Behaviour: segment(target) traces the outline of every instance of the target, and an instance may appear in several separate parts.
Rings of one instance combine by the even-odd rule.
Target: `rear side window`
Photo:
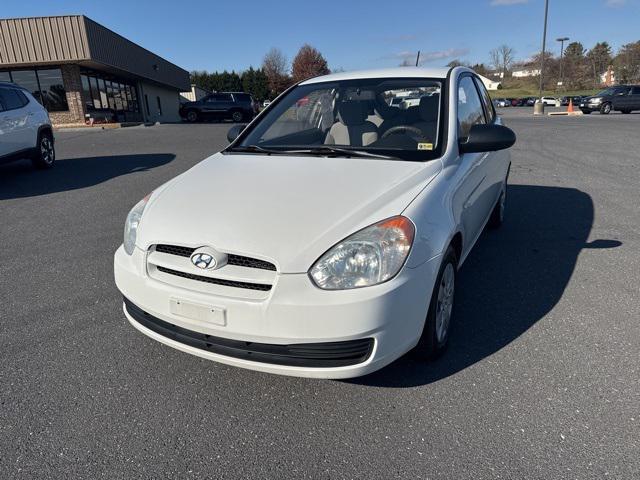
[[[218,102],[232,102],[233,100],[231,94],[227,93],[221,93],[219,94],[215,94],[210,97],[213,101]]]
[[[473,125],[486,123],[483,108],[477,90],[471,77],[465,76],[459,81],[458,90],[458,112],[457,116],[458,124],[458,136],[460,140],[464,140],[468,137],[470,129]]]
[[[3,105],[5,110],[11,110],[20,108],[24,106],[27,102],[26,96],[17,90],[13,88],[0,88],[0,101]]]
[[[633,87],[632,90],[631,94],[636,95],[640,95],[640,87]]]
[[[493,123],[495,119],[495,111],[490,97],[483,83],[479,79],[475,78],[475,82],[481,97],[482,102],[485,109],[486,115],[487,123]]]
[[[249,94],[243,93],[239,93],[237,94],[233,94],[233,95],[238,102],[250,103],[251,102],[251,98]]]

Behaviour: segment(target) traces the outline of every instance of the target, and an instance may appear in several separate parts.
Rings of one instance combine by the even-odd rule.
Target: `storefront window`
[[[60,69],[49,69],[45,70],[37,70],[37,76],[39,81],[41,94],[44,100],[44,104],[49,111],[67,111],[68,107],[65,88],[63,83],[62,74]]]
[[[93,102],[90,89],[88,76],[84,75],[81,75],[81,81],[84,94],[84,98],[86,99],[85,107],[87,111],[93,111]]]
[[[12,80],[13,82],[19,85],[27,90],[35,97],[37,101],[44,105],[44,104],[38,83],[38,81],[35,70],[14,70],[11,72]]]
[[[99,91],[97,83],[97,79],[93,77],[89,77],[92,96],[94,107],[96,109],[101,109],[102,107]]]
[[[105,82],[105,80],[100,78],[98,80],[98,85],[102,108],[108,108],[107,92]]]
[[[115,110],[115,103],[114,96],[113,85],[111,81],[106,81],[107,94],[108,100],[108,104],[110,109]]]

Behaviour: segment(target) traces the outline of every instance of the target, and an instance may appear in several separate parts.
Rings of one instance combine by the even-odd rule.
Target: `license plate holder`
[[[170,312],[174,315],[205,324],[211,324],[221,326],[226,326],[226,312],[224,308],[210,305],[196,303],[176,298],[170,298]]]

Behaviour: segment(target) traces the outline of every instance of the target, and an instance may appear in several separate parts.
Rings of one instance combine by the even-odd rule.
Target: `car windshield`
[[[259,153],[356,157],[388,158],[417,161],[423,161],[439,156],[440,137],[441,81],[428,79],[361,79],[297,85],[283,97],[271,105],[257,124],[244,132],[239,140],[229,151],[237,151]]]
[[[593,96],[609,96],[614,95],[618,93],[626,91],[627,90],[623,87],[609,87],[599,92],[595,95]]]

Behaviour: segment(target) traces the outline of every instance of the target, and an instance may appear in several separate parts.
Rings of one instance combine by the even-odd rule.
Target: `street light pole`
[[[544,114],[544,105],[542,101],[543,91],[544,64],[544,58],[546,46],[547,21],[548,15],[548,6],[549,0],[545,0],[544,26],[543,30],[542,47],[540,63],[540,73],[539,96],[539,102],[534,105],[534,114]]]
[[[560,84],[563,88],[564,90],[564,86],[563,65],[563,58],[564,42],[569,40],[569,38],[567,37],[560,37],[562,38],[558,38],[555,40],[561,43],[560,69]]]

